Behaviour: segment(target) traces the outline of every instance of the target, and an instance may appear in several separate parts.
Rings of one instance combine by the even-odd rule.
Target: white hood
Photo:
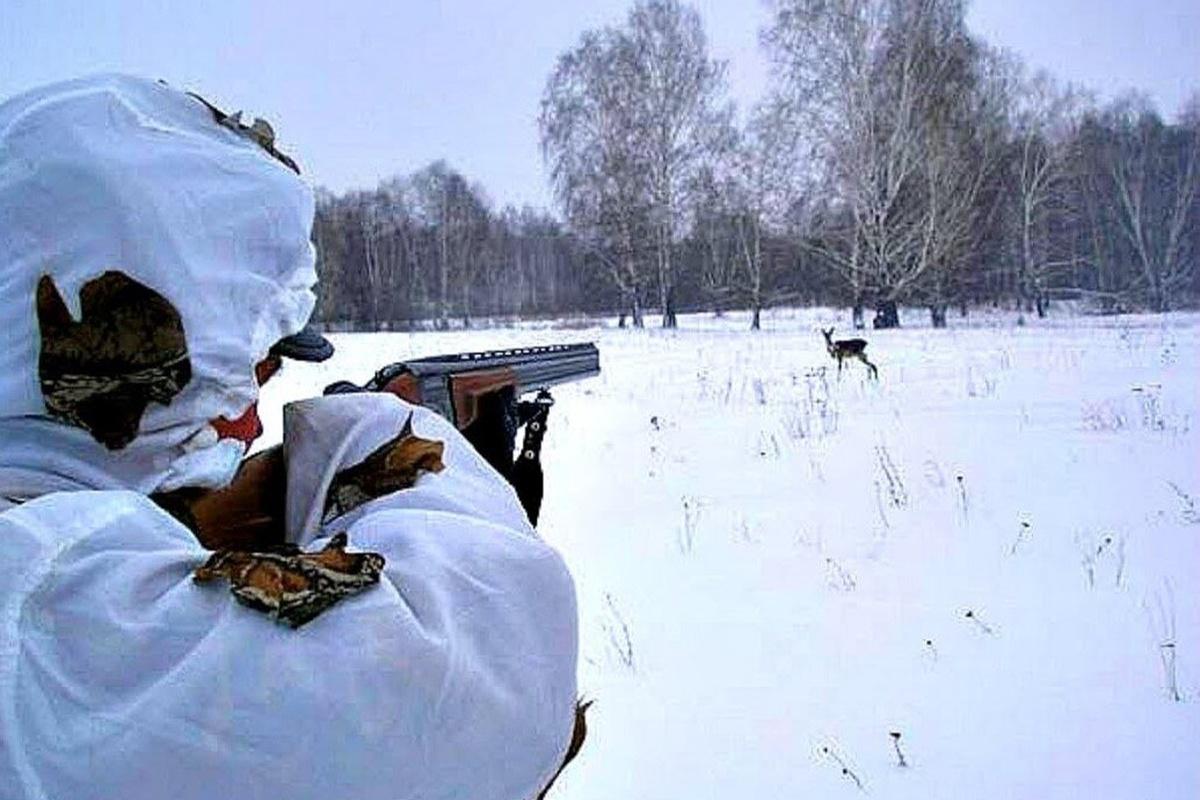
[[[67,488],[125,488],[145,492],[185,485],[220,485],[230,478],[242,446],[228,439],[218,445],[208,421],[221,416],[236,418],[258,397],[253,367],[277,340],[302,328],[314,305],[314,252],[309,240],[314,208],[311,189],[299,176],[252,141],[217,123],[208,107],[186,93],[152,81],[111,75],[65,82],[22,94],[0,105],[0,423],[0,493],[31,495]],[[167,405],[151,402],[141,419],[138,436],[121,450],[108,450],[86,431],[49,414],[39,382],[40,333],[34,298],[40,276],[49,275],[77,320],[81,287],[108,271],[117,271],[163,296],[178,312],[185,332],[191,379]]]

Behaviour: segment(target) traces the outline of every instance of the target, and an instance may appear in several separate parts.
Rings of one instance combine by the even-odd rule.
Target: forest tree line
[[[322,280],[319,317],[327,323],[357,328],[469,325],[480,316],[613,312],[637,327],[653,309],[670,328],[680,310],[748,308],[755,328],[763,308],[781,304],[840,304],[852,309],[856,325],[897,326],[899,305],[927,307],[934,325],[944,325],[948,308],[995,303],[1042,314],[1054,299],[1078,298],[1100,311],[1164,310],[1196,304],[1200,286],[1200,94],[1169,120],[1138,94],[1099,105],[1087,92],[1025,69],[1019,60],[972,35],[965,26],[966,0],[777,0],[761,40],[774,69],[767,95],[740,116],[727,94],[725,63],[710,57],[700,16],[677,0],[638,0],[622,24],[588,31],[560,56],[546,82],[539,115],[541,141],[557,211],[493,206],[485,189],[441,160],[367,190],[337,195],[319,190],[314,238]]]

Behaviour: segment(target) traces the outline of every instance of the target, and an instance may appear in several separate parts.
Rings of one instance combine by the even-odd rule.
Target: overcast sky
[[[339,0],[335,2],[218,0],[163,2],[144,0],[0,0],[0,99],[50,81],[102,71],[132,72],[198,91],[230,111],[241,108],[269,119],[279,132],[282,150],[293,152],[314,182],[339,190],[370,187],[386,176],[410,172],[441,156],[487,189],[494,202],[550,205],[537,139],[536,117],[541,90],[557,55],[574,44],[584,29],[622,20],[629,0]],[[1144,89],[1166,114],[1173,115],[1188,92],[1200,86],[1200,0],[975,0],[969,21],[988,40],[1016,51],[1031,65],[1093,88],[1104,98],[1133,87]],[[744,106],[753,102],[767,84],[767,66],[757,47],[757,32],[769,15],[759,0],[697,0],[715,56],[729,60],[732,97]]]

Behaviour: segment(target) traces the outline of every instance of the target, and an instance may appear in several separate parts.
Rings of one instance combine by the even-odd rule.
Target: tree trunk
[[[876,306],[876,312],[873,322],[873,328],[878,329],[888,329],[900,327],[897,305],[894,300],[880,300]]]
[[[1030,206],[1030,198],[1026,195],[1023,202],[1022,239],[1022,251],[1017,284],[1018,301],[1022,311],[1027,312],[1033,310],[1034,299],[1031,290],[1032,256],[1032,210]]]
[[[864,312],[864,305],[861,298],[856,298],[852,310],[852,320],[854,329],[861,330],[865,327]]]
[[[635,292],[631,298],[631,303],[630,314],[633,327],[638,328],[644,328],[644,322],[642,309],[639,295]]]
[[[1151,298],[1153,310],[1159,313],[1164,313],[1170,310],[1170,304],[1167,295],[1167,293],[1163,287],[1161,277],[1156,274],[1155,279],[1152,284],[1152,289]]]
[[[945,328],[947,325],[947,306],[944,304],[934,304],[929,307],[932,327],[937,328]]]
[[[1041,293],[1038,293],[1035,300],[1036,308],[1036,312],[1039,319],[1044,319],[1046,316],[1046,309],[1047,303],[1045,295]]]
[[[658,233],[658,254],[659,296],[663,328],[676,328],[677,324],[674,306],[674,278],[671,252],[670,247],[670,233],[660,225]]]
[[[760,316],[761,308],[757,305],[753,308],[753,312],[751,324],[751,330],[756,331],[761,330],[761,323]]]
[[[440,235],[440,244],[438,268],[438,275],[439,287],[437,317],[435,328],[439,330],[449,330],[449,252],[448,233],[444,223]],[[446,212],[443,212],[444,220]]]

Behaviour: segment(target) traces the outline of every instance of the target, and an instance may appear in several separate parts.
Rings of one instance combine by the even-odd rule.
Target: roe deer
[[[831,328],[827,330],[822,330],[830,356],[836,359],[838,363],[838,373],[840,377],[844,359],[855,358],[860,360],[868,367],[871,377],[878,379],[878,372],[876,366],[867,359],[865,352],[868,342],[859,338],[840,340],[832,340],[832,334],[835,329]]]

